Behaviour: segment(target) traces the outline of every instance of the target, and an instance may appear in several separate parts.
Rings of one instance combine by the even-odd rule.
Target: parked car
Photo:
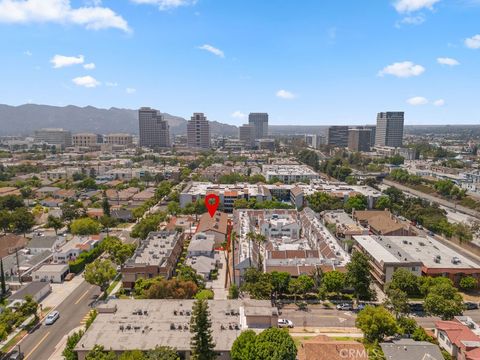
[[[58,311],[54,310],[46,317],[45,321],[45,325],[51,325],[55,323],[58,319],[60,317],[60,313]]]
[[[278,319],[278,327],[283,328],[293,328],[294,326],[293,322],[287,319]]]
[[[65,280],[66,281],[70,281],[74,278],[75,274],[76,273],[68,273],[65,277],[64,281]]]
[[[18,351],[19,350],[13,350],[15,351],[11,352],[8,358],[8,360],[22,360],[24,359],[24,355],[23,353]]]
[[[363,303],[362,303],[358,304],[358,305],[355,310],[358,312],[362,311],[367,305]]]
[[[410,303],[409,305],[411,313],[412,312],[422,312],[424,311],[423,304],[421,303]]]
[[[466,310],[474,310],[479,309],[479,304],[474,302],[465,302],[464,305]]]
[[[339,304],[336,306],[337,310],[350,311],[354,310],[353,309],[353,305],[349,303],[341,303],[343,304]]]

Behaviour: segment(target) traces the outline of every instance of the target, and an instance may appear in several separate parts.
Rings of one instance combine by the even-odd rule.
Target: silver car
[[[60,314],[57,310],[53,311],[46,317],[45,321],[45,325],[51,325],[55,323],[58,319],[60,316]]]
[[[294,326],[293,322],[287,319],[278,319],[278,327],[283,328],[293,328]]]

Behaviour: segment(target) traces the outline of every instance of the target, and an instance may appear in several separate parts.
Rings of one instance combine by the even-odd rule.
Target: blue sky
[[[474,124],[480,122],[478,103],[480,91],[480,0],[194,0],[0,0],[0,102],[15,105],[31,102],[41,104],[133,108],[148,106],[187,118],[194,112],[204,112],[209,119],[239,125],[249,112],[269,112],[271,124],[303,125],[357,124],[374,123],[377,111],[406,111],[406,124]]]

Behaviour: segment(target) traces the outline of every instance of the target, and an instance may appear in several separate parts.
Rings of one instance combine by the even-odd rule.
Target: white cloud
[[[50,22],[64,24],[72,24],[81,25],[88,29],[96,30],[110,28],[116,28],[127,32],[131,31],[126,20],[109,8],[97,6],[89,6],[74,8],[70,5],[70,0],[0,0],[0,22],[7,23],[43,23]]]
[[[455,66],[459,65],[460,63],[456,59],[445,57],[441,57],[443,58],[437,58],[437,62],[442,65]]]
[[[296,95],[291,92],[282,89],[276,92],[276,96],[280,98],[290,100],[296,98]]]
[[[31,51],[27,50],[23,52],[23,54],[30,57],[33,55]]]
[[[424,97],[418,96],[416,97],[414,97],[407,99],[407,103],[413,106],[423,105],[428,104],[428,100]]]
[[[226,57],[225,56],[223,51],[208,44],[204,44],[204,45],[198,47],[199,49],[207,51],[213,54],[222,58]]]
[[[125,90],[127,94],[133,94],[137,91],[136,90],[135,88],[126,88],[126,90]]]
[[[88,88],[94,88],[100,85],[101,85],[101,83],[91,76],[87,75],[89,76],[77,77],[73,79],[72,78],[73,84],[74,83],[79,86],[82,86]]]
[[[418,76],[422,74],[425,70],[423,66],[415,64],[410,61],[405,61],[403,62],[397,62],[390,65],[379,71],[378,76],[391,75],[402,78],[406,78],[414,76]]]
[[[60,55],[56,54],[50,61],[53,65],[54,68],[60,68],[84,63],[84,57],[83,55],[73,56],[68,56]]]
[[[407,16],[403,18],[397,23],[397,27],[399,27],[400,24],[413,25],[420,25],[426,21],[425,17],[422,15],[418,15],[414,16]]]
[[[118,85],[118,83],[116,82],[107,82],[104,84],[108,87],[117,87]]]
[[[139,4],[145,4],[158,6],[159,10],[167,10],[183,6],[188,6],[193,5],[198,1],[196,0],[130,0],[133,2]]]
[[[480,47],[480,34],[477,34],[470,38],[465,39],[464,44],[465,42],[465,46],[471,49],[479,49]]]
[[[235,111],[235,112],[231,114],[231,117],[238,119],[242,119],[246,118],[247,115],[244,113],[240,111]]]
[[[400,13],[409,13],[425,9],[433,10],[433,6],[441,0],[397,0],[394,4],[395,9]]]
[[[445,105],[445,100],[443,99],[439,99],[433,102],[434,107],[435,106],[439,106],[438,107]]]
[[[92,70],[96,68],[96,67],[95,63],[86,63],[88,64],[84,64],[83,67],[88,70]]]

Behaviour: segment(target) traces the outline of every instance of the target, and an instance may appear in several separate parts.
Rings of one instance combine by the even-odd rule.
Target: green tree
[[[462,290],[467,291],[471,291],[477,288],[478,284],[478,283],[477,279],[472,276],[466,276],[461,279],[459,285]]]
[[[378,307],[368,306],[359,312],[356,321],[356,327],[362,330],[366,341],[370,343],[379,342],[383,341],[386,336],[392,336],[396,334],[398,330],[397,324],[395,319],[388,310],[381,306]]]
[[[297,355],[297,349],[294,342],[287,329],[270,328],[263,331],[256,337],[255,346],[255,360],[295,360]]]
[[[12,212],[12,218],[13,226],[16,231],[25,235],[27,231],[29,231],[35,224],[35,219],[32,213],[25,208],[21,207],[16,209]]]
[[[212,290],[208,289],[204,289],[200,291],[195,295],[195,299],[200,300],[210,300],[214,298],[214,294]]]
[[[49,215],[47,219],[47,221],[46,226],[49,228],[53,228],[55,232],[55,234],[57,234],[59,229],[61,229],[64,225],[63,221],[59,218],[52,215]]]
[[[216,358],[216,355],[214,349],[215,345],[212,334],[210,315],[207,300],[196,300],[193,306],[190,326],[190,330],[192,334],[191,339],[191,360],[212,360]]]
[[[118,359],[119,360],[145,360],[145,356],[143,352],[139,350],[130,350],[132,351],[127,351],[122,353]]]
[[[397,319],[404,315],[408,314],[410,310],[407,294],[403,291],[399,289],[394,288],[390,288],[387,292],[388,298],[386,301],[387,306],[391,307],[393,312],[396,316]]]
[[[298,294],[302,294],[304,296],[308,291],[312,290],[315,284],[314,283],[313,279],[309,276],[305,274],[303,274],[296,278],[291,280],[289,284],[289,289],[295,296],[295,301]]]
[[[332,293],[332,292],[338,294],[345,288],[346,278],[345,274],[335,270],[331,271],[329,271],[324,273],[323,277],[322,286],[323,287],[325,291]]]
[[[108,253],[113,262],[118,265],[122,265],[126,260],[132,256],[135,250],[135,244],[123,244],[121,240],[118,237],[108,236],[104,238],[104,239],[101,245],[104,250]]]
[[[408,270],[403,268],[399,268],[393,273],[391,281],[388,285],[388,289],[398,289],[404,292],[411,297],[418,296],[420,292],[419,285],[419,278]]]
[[[414,334],[414,333],[417,329],[417,324],[415,320],[415,319],[407,317],[402,317],[397,320],[398,327],[401,334],[404,335],[410,336]]]
[[[379,210],[390,209],[392,205],[391,198],[385,195],[381,195],[377,200],[375,204],[375,208]]]
[[[449,320],[456,316],[461,315],[463,311],[463,297],[458,293],[457,289],[450,284],[444,284],[436,285],[430,288],[429,292],[424,301],[424,309],[429,314],[438,316],[442,318],[442,320]]]
[[[368,258],[362,252],[354,251],[352,255],[350,263],[347,264],[346,284],[350,286],[354,289],[354,293],[357,299],[361,299],[368,300],[373,296],[370,289],[371,281],[370,267]]]
[[[7,210],[0,210],[0,227],[6,234],[10,229],[10,227],[13,221],[11,213]]]
[[[289,290],[289,286],[291,279],[291,275],[287,272],[281,272],[273,271],[271,274],[271,283],[273,290],[276,294],[277,298],[282,296],[283,294]]]
[[[180,360],[180,358],[176,350],[173,348],[166,346],[156,346],[155,349],[148,351],[145,356],[145,360]]]
[[[116,270],[113,264],[110,260],[107,259],[105,260],[98,259],[93,262],[87,265],[86,264],[84,275],[86,281],[92,285],[96,285],[100,287],[102,291],[106,290],[110,281],[113,280],[116,275]]]
[[[233,344],[230,354],[232,360],[256,360],[255,351],[255,345],[257,334],[252,330],[246,330],[241,333],[236,339]]]
[[[117,360],[117,357],[113,351],[106,352],[103,346],[99,345],[95,345],[92,350],[88,353],[85,359],[86,360]]]
[[[238,299],[239,295],[239,289],[237,285],[235,284],[231,284],[229,288],[228,299]]]
[[[102,200],[102,207],[104,216],[110,217],[111,215],[111,207],[109,203],[108,199],[105,195]]]
[[[0,198],[0,210],[5,209],[10,211],[14,211],[16,209],[21,208],[26,206],[22,197],[17,195],[7,195]]]
[[[345,203],[344,208],[346,212],[350,213],[353,209],[358,210],[365,210],[367,207],[367,199],[364,195],[360,194],[358,194],[348,198],[348,199]]]
[[[72,234],[77,235],[90,235],[97,234],[100,232],[101,228],[101,224],[97,221],[93,219],[86,217],[88,218],[82,218],[73,220],[70,226],[70,230]]]
[[[332,210],[341,209],[343,206],[342,199],[336,197],[324,192],[315,192],[315,193],[306,197],[307,202],[310,207],[316,212],[321,212],[327,210]]]
[[[115,227],[117,224],[117,220],[110,216],[104,215],[100,217],[99,221],[102,226],[106,229],[107,235],[108,236],[109,236],[110,228]]]
[[[62,353],[62,357],[63,356],[65,360],[78,360],[78,356],[76,352],[74,350],[75,346],[77,345],[84,333],[84,331],[83,330],[79,330],[71,335],[67,338],[67,342],[65,348]]]

